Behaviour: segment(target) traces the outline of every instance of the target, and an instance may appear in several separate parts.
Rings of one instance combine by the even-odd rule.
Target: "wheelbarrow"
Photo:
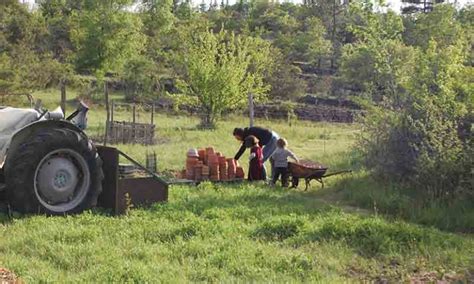
[[[324,183],[323,179],[331,176],[353,172],[350,170],[346,170],[334,172],[335,173],[326,174],[328,167],[323,165],[319,163],[306,160],[303,160],[298,163],[290,162],[288,164],[289,175],[292,177],[292,187],[297,188],[299,183],[299,179],[302,178],[305,180],[305,191],[307,190],[310,184],[311,180],[315,180],[321,183],[323,189],[324,187]]]

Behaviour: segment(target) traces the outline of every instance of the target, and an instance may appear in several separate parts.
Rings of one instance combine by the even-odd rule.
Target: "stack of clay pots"
[[[199,157],[197,151],[194,149],[190,149],[187,154],[186,167],[186,178],[189,179],[194,180],[195,178],[195,169],[199,162]]]
[[[209,168],[209,179],[212,181],[217,181],[220,179],[219,170],[219,162],[218,157],[214,150],[214,148],[210,147],[206,149],[207,158],[206,156],[205,160],[207,160],[207,165]]]
[[[220,153],[215,151],[214,147],[209,147],[205,149],[190,149],[187,154],[186,167],[184,178],[199,181],[205,180],[218,181],[223,181],[239,179],[243,179],[245,175],[242,167],[240,167],[237,161],[231,158],[228,159]]]
[[[219,162],[219,166],[220,178],[222,180],[228,180],[228,167],[226,157],[222,156],[219,156],[218,158]]]

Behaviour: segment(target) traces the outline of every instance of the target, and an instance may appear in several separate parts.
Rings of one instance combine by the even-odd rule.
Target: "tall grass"
[[[385,183],[375,178],[364,169],[348,177],[338,180],[329,194],[336,192],[340,198],[349,202],[349,204],[369,209],[374,213],[382,214],[428,226],[433,226],[443,230],[470,233],[474,233],[474,207],[470,199],[456,198],[448,202],[444,200],[432,200],[412,188],[391,182]]]

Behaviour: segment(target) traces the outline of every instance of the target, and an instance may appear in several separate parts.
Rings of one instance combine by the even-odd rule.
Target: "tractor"
[[[12,210],[24,213],[37,213],[51,215],[61,215],[78,213],[95,206],[102,189],[102,181],[104,177],[102,166],[102,161],[95,146],[84,132],[87,124],[87,116],[88,107],[81,102],[76,111],[66,118],[60,108],[53,111],[46,110],[39,106],[32,109],[23,109],[8,107],[0,107],[0,197],[9,205]]]

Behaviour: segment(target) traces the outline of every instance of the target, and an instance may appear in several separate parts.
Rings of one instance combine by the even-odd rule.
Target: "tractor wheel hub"
[[[56,156],[44,161],[38,170],[36,184],[38,193],[40,194],[47,203],[53,204],[62,202],[66,202],[72,198],[79,181],[79,175],[80,173],[75,164],[69,158]]]

